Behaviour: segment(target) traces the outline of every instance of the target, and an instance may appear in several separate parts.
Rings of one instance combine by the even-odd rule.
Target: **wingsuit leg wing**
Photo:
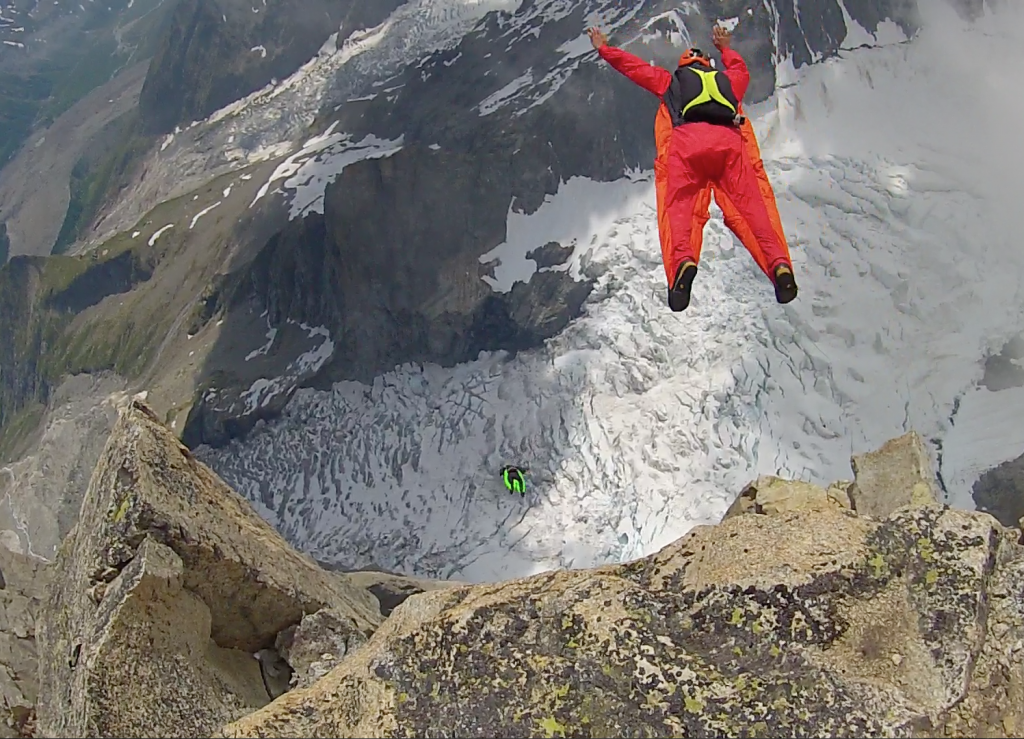
[[[709,208],[712,194],[716,203],[722,211],[725,224],[737,237],[765,275],[772,279],[772,264],[747,221],[723,189],[709,184],[706,192],[700,196],[694,214],[694,240],[700,241],[703,227],[709,219]],[[748,118],[741,127],[745,149],[757,180],[758,188],[779,246],[773,262],[791,264],[791,259],[787,241],[782,226],[774,191],[765,171],[754,131]],[[699,258],[702,245],[698,242],[693,248]]]
[[[745,223],[759,246],[764,261],[769,269],[768,274],[773,276],[776,266],[789,264],[789,252],[777,235],[759,186],[758,179],[746,151],[739,147],[728,152],[726,156],[726,165],[722,174],[715,183],[716,187],[722,190]]]

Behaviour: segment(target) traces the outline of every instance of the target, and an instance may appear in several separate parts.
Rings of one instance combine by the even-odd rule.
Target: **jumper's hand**
[[[587,31],[594,49],[598,50],[607,45],[607,37],[601,30],[596,27],[592,27]]]
[[[731,33],[723,27],[719,25],[715,25],[713,29],[713,43],[720,51],[729,47],[731,40]]]

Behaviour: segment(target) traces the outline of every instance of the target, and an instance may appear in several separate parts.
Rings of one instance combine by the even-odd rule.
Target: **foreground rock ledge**
[[[380,605],[370,592],[318,567],[313,560],[296,552],[238,495],[191,455],[142,403],[133,400],[123,407],[89,484],[78,523],[61,545],[52,568],[52,584],[37,630],[39,661],[38,734],[49,737],[209,736],[227,722],[250,713],[287,688],[289,677],[272,668],[280,636],[307,616],[329,610],[332,633],[332,644],[363,643],[382,621]]]
[[[952,510],[935,502],[930,467],[922,460],[920,439],[912,435],[860,459],[859,474],[870,473],[868,484],[837,483],[827,490],[799,483],[787,494],[778,478],[764,478],[744,493],[748,500],[719,525],[701,527],[654,555],[622,566],[547,574],[508,582],[429,592],[406,599],[367,643],[309,689],[294,691],[222,730],[225,737],[626,736],[1014,736],[1024,729],[1024,555],[1019,531],[1003,528],[990,515]],[[851,497],[874,510],[891,509],[889,516],[875,519],[854,512]],[[893,467],[902,459],[912,463],[900,472]]]
[[[724,736],[1019,736],[1024,729],[1024,559],[1020,530],[1004,528],[988,514],[955,511],[936,504],[934,479],[921,440],[913,433],[855,461],[856,479],[821,487],[763,476],[744,490],[719,526],[702,526],[656,554],[621,566],[553,573],[484,586],[422,582],[383,573],[329,573],[292,549],[243,500],[189,453],[141,402],[125,403],[90,482],[80,518],[48,570],[50,585],[36,628],[39,668],[38,735],[111,737]],[[23,704],[20,732],[31,724],[31,683],[19,693],[4,690]]]

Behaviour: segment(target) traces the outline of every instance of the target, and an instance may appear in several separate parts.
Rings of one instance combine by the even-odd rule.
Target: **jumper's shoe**
[[[798,294],[798,288],[791,268],[788,265],[782,264],[777,266],[774,272],[775,277],[774,284],[776,298],[778,303],[785,304],[794,300]]]
[[[668,305],[673,312],[682,312],[689,306],[691,291],[691,287],[697,272],[697,266],[693,261],[687,260],[682,263],[678,269],[674,285],[668,290]]]

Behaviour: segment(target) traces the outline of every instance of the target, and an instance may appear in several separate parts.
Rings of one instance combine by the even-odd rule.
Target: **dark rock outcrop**
[[[407,362],[429,362],[449,366],[475,359],[481,351],[530,349],[558,333],[578,314],[591,289],[591,281],[576,281],[565,272],[543,272],[501,294],[480,279],[491,267],[480,263],[480,255],[505,240],[507,212],[512,201],[511,184],[501,176],[500,155],[480,151],[465,154],[412,146],[388,158],[358,162],[345,170],[343,185],[328,188],[323,216],[315,213],[289,223],[251,261],[232,274],[217,292],[221,307],[245,312],[254,304],[266,306],[269,324],[277,326],[289,321],[327,327],[334,343],[333,357],[315,377],[317,384],[346,379],[368,380]],[[201,443],[217,446],[244,435],[260,420],[273,419],[286,405],[294,389],[314,381],[310,371],[259,405],[248,401],[250,386],[223,375],[212,379],[192,408],[182,437],[191,448]]]
[[[1024,455],[1013,460],[1003,463],[981,475],[972,488],[972,495],[978,510],[991,514],[1005,526],[1013,526],[1024,518]]]

